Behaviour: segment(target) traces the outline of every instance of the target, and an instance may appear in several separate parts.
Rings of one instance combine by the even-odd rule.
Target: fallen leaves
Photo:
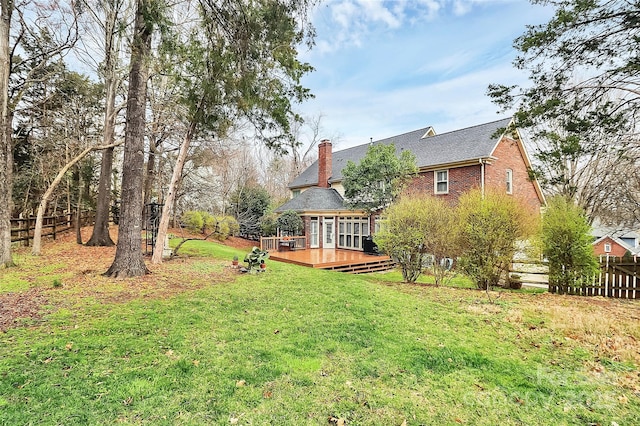
[[[36,288],[31,288],[22,292],[0,294],[0,332],[4,332],[11,328],[18,327],[21,323],[21,319],[37,320],[41,318],[40,306],[48,304],[48,300],[43,295],[40,289]]]

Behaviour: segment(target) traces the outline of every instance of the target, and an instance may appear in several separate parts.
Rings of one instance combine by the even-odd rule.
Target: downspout
[[[479,161],[481,168],[481,193],[482,199],[484,199],[485,193],[485,163],[483,159],[479,159]]]

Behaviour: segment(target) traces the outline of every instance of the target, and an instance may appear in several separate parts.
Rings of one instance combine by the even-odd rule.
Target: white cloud
[[[397,8],[387,9],[382,2],[366,0],[359,0],[358,3],[361,6],[363,14],[363,20],[370,22],[382,22],[389,28],[398,28],[402,23],[402,8]]]
[[[321,53],[327,53],[349,47],[362,47],[364,43],[370,36],[382,33],[392,33],[396,31],[405,31],[413,27],[427,25],[435,21],[445,19],[449,16],[458,17],[470,14],[475,7],[496,4],[519,2],[523,0],[399,0],[395,1],[381,0],[335,0],[322,3],[316,8],[312,20],[319,30],[318,45],[322,45]]]
[[[343,139],[337,149],[368,142],[369,138],[379,139],[430,125],[440,133],[498,119],[497,108],[485,94],[489,83],[523,84],[526,77],[510,65],[515,53],[512,47],[513,39],[524,31],[525,24],[536,24],[550,16],[549,10],[543,12],[522,0],[423,0],[389,1],[340,0],[330,2],[313,18],[318,31],[317,47],[304,56],[318,70],[304,80],[317,98],[302,106],[302,111],[306,116],[323,114],[323,126],[329,134],[343,134]]]

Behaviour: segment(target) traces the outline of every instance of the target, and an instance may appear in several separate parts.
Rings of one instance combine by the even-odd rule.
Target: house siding
[[[625,255],[627,251],[627,249],[623,247],[612,239],[606,236],[605,238],[598,242],[593,245],[595,255],[605,255],[616,256],[621,257]],[[606,253],[604,248],[605,244],[611,244],[611,252]]]
[[[533,182],[529,179],[529,175],[523,155],[516,141],[508,138],[502,138],[494,150],[493,155],[496,159],[493,163],[485,165],[485,185],[489,187],[501,189],[506,192],[506,173],[507,169],[511,169],[513,173],[512,180],[512,195],[522,200],[534,211],[539,212],[542,205],[539,197]]]

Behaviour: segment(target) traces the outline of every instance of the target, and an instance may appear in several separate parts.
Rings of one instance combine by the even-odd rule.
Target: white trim
[[[336,245],[335,221],[334,217],[323,217],[323,231],[322,235],[323,241],[323,248],[330,249],[334,249]],[[328,234],[329,226],[332,233]],[[327,236],[331,237],[329,243]]]
[[[447,169],[443,170],[434,170],[434,193],[437,194],[448,194],[449,192],[449,171],[450,170]],[[445,183],[446,185],[446,190],[444,191],[439,191],[438,188],[438,184],[440,183]],[[446,175],[446,179],[441,181],[438,180],[438,174],[441,173],[445,173]]]
[[[320,222],[318,217],[311,217],[309,227],[309,240],[310,248],[319,248],[320,228],[319,226]],[[315,224],[315,229],[313,228]]]
[[[339,217],[337,221],[336,242],[336,247],[347,249],[362,250],[362,238],[369,235],[369,218],[365,216],[350,216],[348,217]]]
[[[509,194],[513,194],[513,170],[511,169],[506,169],[506,193]]]

